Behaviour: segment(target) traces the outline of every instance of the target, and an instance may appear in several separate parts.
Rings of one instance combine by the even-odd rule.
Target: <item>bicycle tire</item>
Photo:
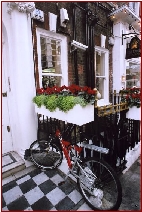
[[[84,198],[89,206],[93,209],[96,210],[108,210],[106,211],[113,210],[118,210],[122,201],[122,189],[121,184],[118,177],[110,165],[106,163],[106,162],[99,159],[93,158],[88,158],[83,161],[81,166],[82,168],[89,167],[86,169],[90,170],[90,176],[86,177],[81,168],[78,171],[78,175],[79,177],[77,180],[78,185],[81,193]],[[93,173],[95,177],[91,178],[92,174]]]
[[[57,144],[51,143],[45,140],[40,140],[42,141],[35,141],[31,144],[30,149],[31,154],[30,157],[31,160],[38,168],[43,169],[54,169],[60,165],[62,161],[63,157],[62,151],[60,147]]]

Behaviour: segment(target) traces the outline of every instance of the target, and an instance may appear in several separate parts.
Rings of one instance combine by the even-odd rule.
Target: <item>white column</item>
[[[15,79],[15,100],[17,104],[17,113],[18,119],[17,117],[18,122],[16,128],[17,128],[16,132],[16,141],[13,141],[18,149],[19,154],[23,157],[24,155],[25,149],[29,148],[30,144],[37,139],[37,120],[32,101],[32,99],[35,94],[34,70],[33,55],[32,39],[31,30],[31,20],[29,15],[25,12],[20,12],[15,8],[11,13],[12,26],[13,40],[13,68]]]
[[[118,93],[125,85],[125,84],[121,82],[121,76],[126,74],[125,53],[126,55],[126,42],[123,38],[123,46],[122,43],[122,29],[124,34],[125,32],[125,25],[119,22],[119,23],[114,24],[114,38],[115,40],[113,48],[113,90],[116,90]]]

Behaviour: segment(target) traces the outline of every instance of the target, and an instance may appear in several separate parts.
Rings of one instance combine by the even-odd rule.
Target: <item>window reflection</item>
[[[41,56],[42,72],[45,73],[61,73],[61,50],[60,41],[45,37],[41,37],[40,39],[41,47]]]
[[[47,87],[60,86],[61,86],[61,73],[62,75],[61,68],[61,41],[48,37],[42,37],[41,35],[40,39],[41,51],[41,57],[42,75],[42,87],[46,89]]]
[[[129,88],[134,87],[132,86],[140,87],[140,64],[133,63],[129,62],[129,64],[126,69],[126,87]]]
[[[61,77],[59,76],[42,76],[42,86],[45,90],[47,87],[59,86],[60,88],[61,84]]]

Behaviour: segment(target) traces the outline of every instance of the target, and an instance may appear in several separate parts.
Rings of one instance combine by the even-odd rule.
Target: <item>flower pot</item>
[[[35,103],[35,112],[42,115],[49,117],[58,119],[64,121],[69,122],[67,123],[72,123],[80,126],[90,122],[93,121],[94,121],[94,105],[88,105],[84,107],[82,107],[78,104],[74,106],[74,108],[67,112],[66,113],[61,111],[57,108],[55,111],[51,112],[47,109],[46,110],[45,106],[41,106],[39,109]]]
[[[141,108],[142,107],[138,108],[135,106],[131,107],[133,108],[129,108],[129,110],[126,114],[126,118],[137,120],[141,120]]]

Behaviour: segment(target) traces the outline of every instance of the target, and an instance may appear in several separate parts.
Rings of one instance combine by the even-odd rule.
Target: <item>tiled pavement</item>
[[[78,210],[84,203],[84,201],[76,186],[76,183],[72,179],[68,178],[66,182],[60,186],[57,186],[59,182],[63,181],[64,175],[61,171],[57,169],[43,172],[39,169],[34,169],[28,173],[2,186],[2,190],[3,194],[2,195],[2,211],[13,210],[69,210]],[[86,204],[86,209],[90,209]]]
[[[33,166],[31,166],[22,171],[11,176],[3,180],[2,181],[2,211],[13,210],[26,210],[24,211],[41,210],[53,211],[60,210],[78,210],[87,211],[92,210],[85,202],[78,190],[76,183],[70,178],[68,178],[64,185],[58,186],[59,182],[63,181],[64,175],[62,171],[58,169],[47,171],[42,171]],[[123,194],[122,203],[119,210],[140,210],[140,166],[136,161],[133,166],[123,175],[120,178],[122,186]]]

